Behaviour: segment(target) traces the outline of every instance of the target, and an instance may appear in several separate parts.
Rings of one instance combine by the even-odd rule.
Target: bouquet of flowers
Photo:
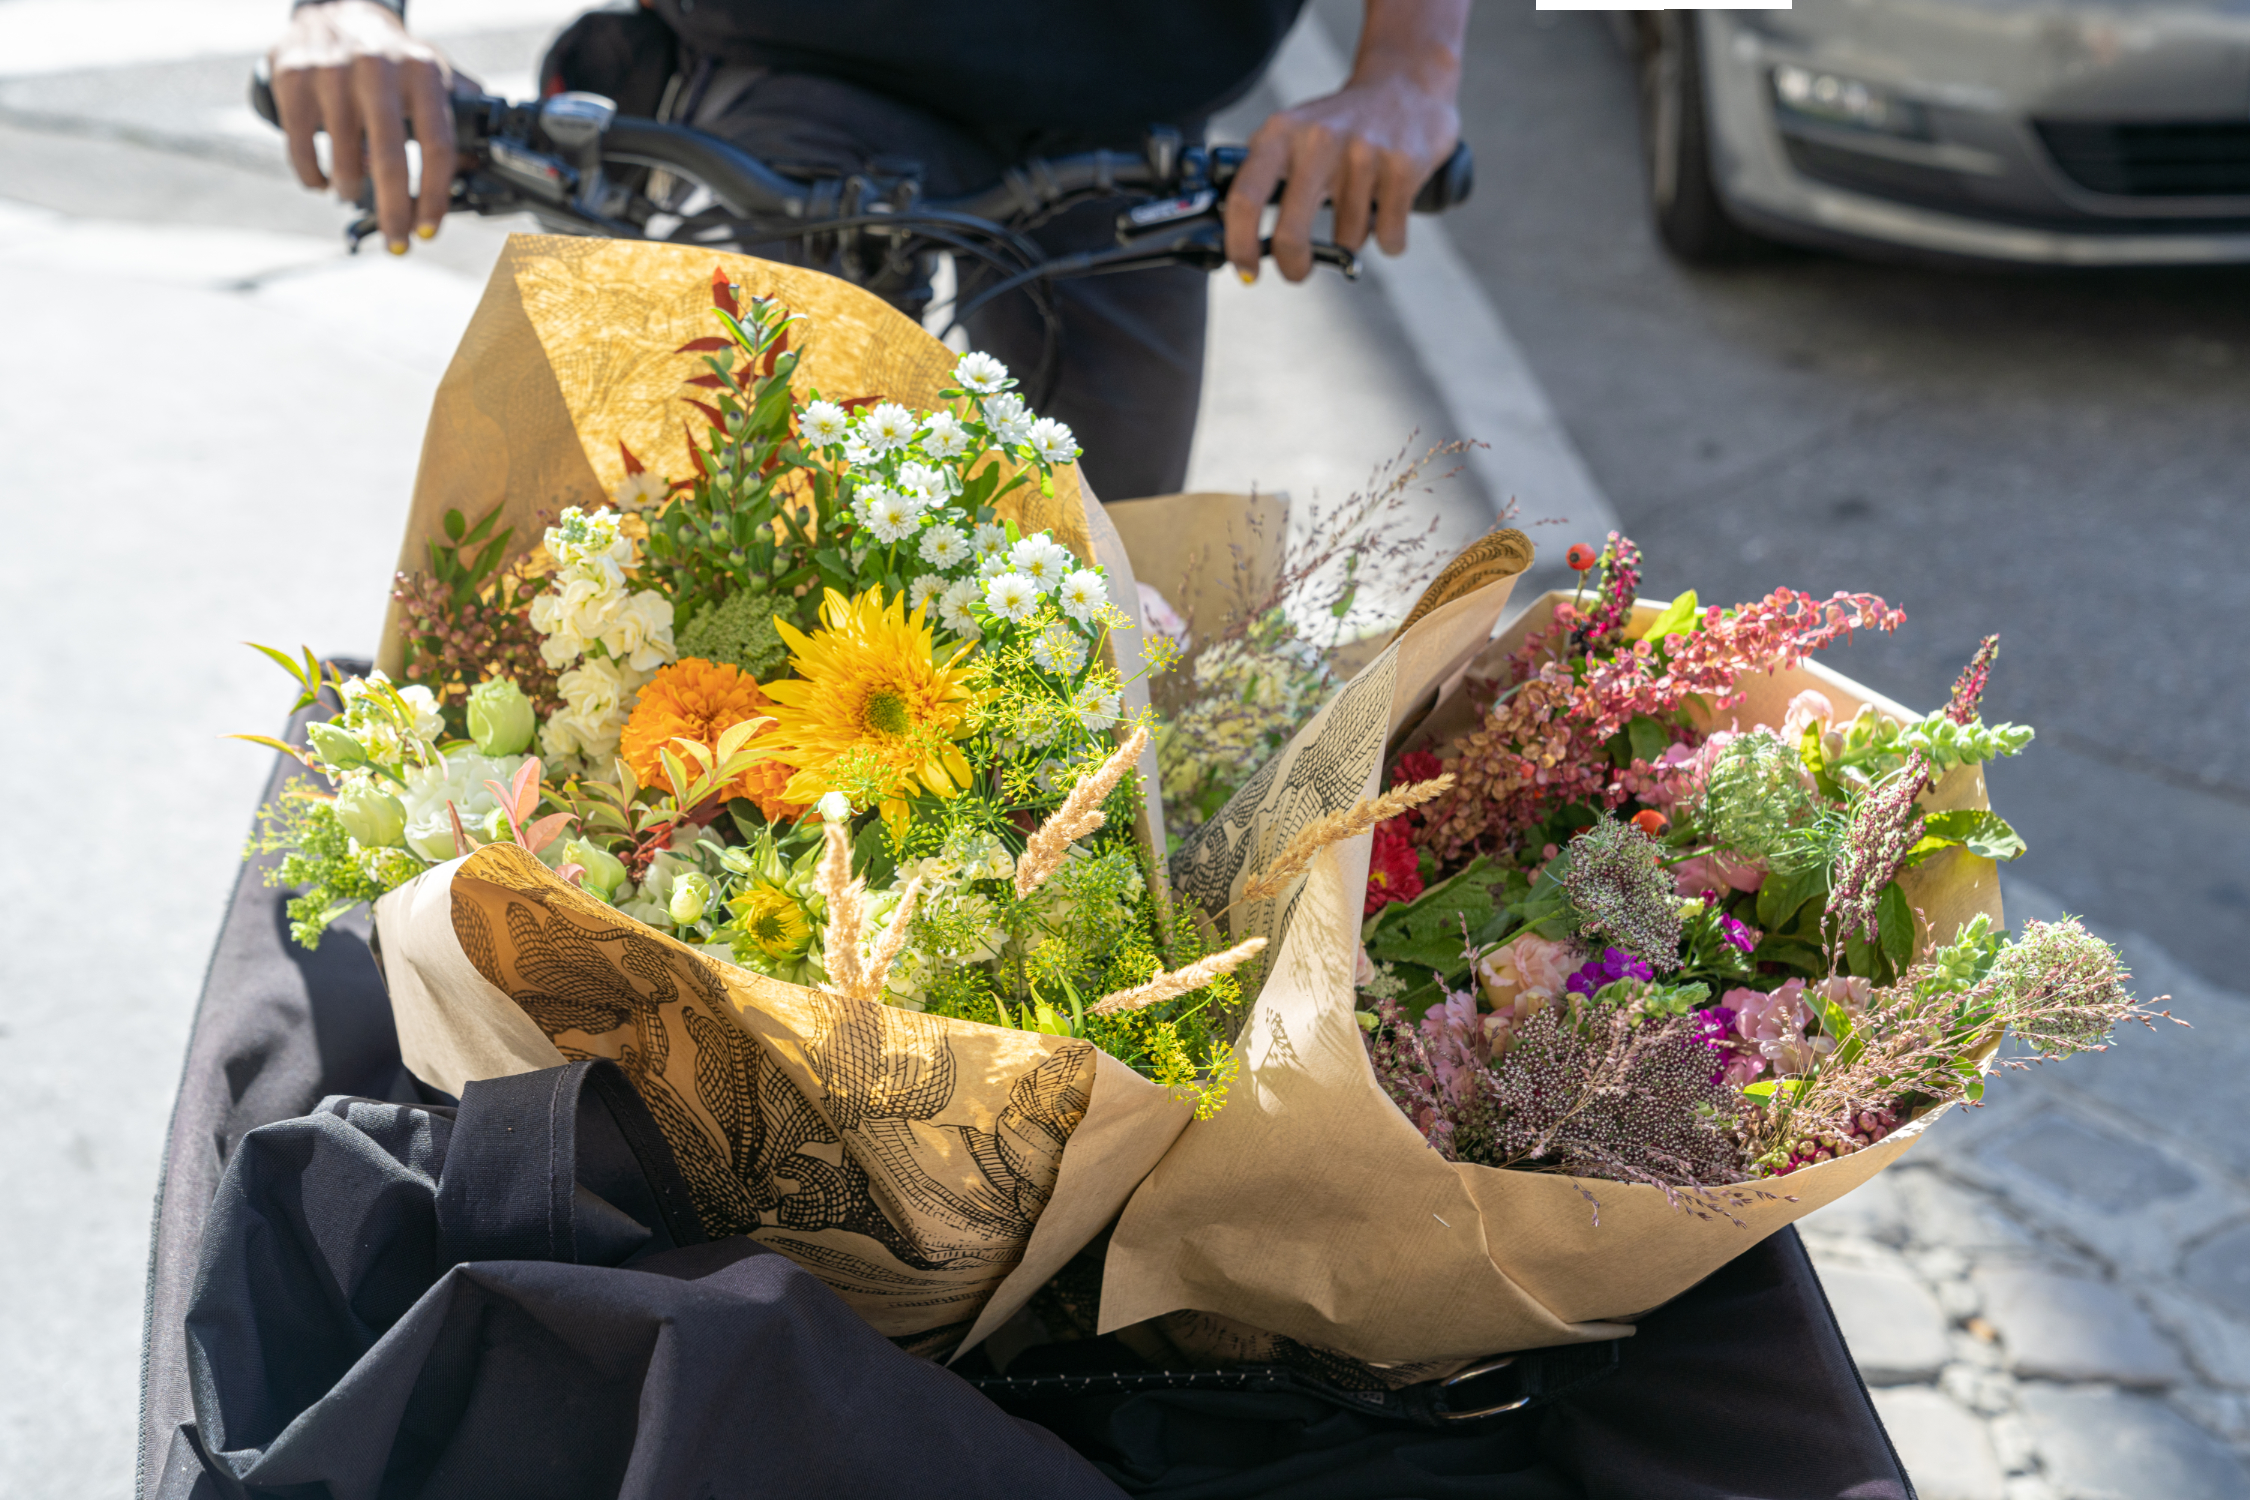
[[[912,325],[827,278],[735,258],[690,280],[674,247],[610,247],[631,269],[589,267],[579,244],[514,240],[441,393],[423,476],[472,410],[565,370],[587,326],[676,328],[684,292],[717,331],[669,341],[581,409],[547,414],[548,456],[513,465],[477,508],[420,504],[419,567],[400,573],[390,667],[359,678],[266,648],[331,715],[292,753],[328,784],[299,783],[268,809],[259,847],[280,852],[296,938],[309,946],[345,911],[370,900],[408,1065],[439,1087],[595,1055],[619,1060],[662,1122],[708,1231],[755,1235],[815,1269],[886,1333],[942,1346],[998,1319],[1094,1234],[1190,1115],[1221,1107],[1234,1064],[1214,1019],[1238,1001],[1236,970],[1264,940],[1221,947],[1173,918],[1158,874],[1144,677],[1171,659],[1163,639],[1141,652],[1131,569],[1073,483],[1070,429],[1030,411],[997,359],[948,355]],[[824,385],[813,359],[833,327],[859,325],[913,349],[921,369],[872,396]],[[619,466],[606,503],[562,504],[530,533],[516,486],[598,443]],[[541,296],[575,278],[584,294],[535,342],[507,339],[508,324],[557,312]],[[603,419],[642,400],[673,414],[635,447]],[[881,365],[864,351],[829,377],[862,380]],[[519,453],[539,424],[517,414],[506,440]],[[670,355],[669,390],[637,371]]]
[[[1279,954],[1243,1035],[1248,1103],[1186,1134],[1131,1202],[1112,1246],[1105,1326],[1156,1315],[1208,1325],[1211,1315],[1376,1363],[1429,1362],[1598,1336],[1688,1287],[1760,1236],[1866,1181],[1951,1105],[1977,1101],[2006,1032],[2039,1060],[2101,1048],[2116,1024],[2153,1017],[2132,1000],[2115,952],[2071,921],[2003,932],[1994,868],[2024,844],[1985,800],[1981,765],[2027,748],[2029,727],[1983,722],[1977,709],[1998,645],[1987,639],[1940,711],[1918,716],[1805,659],[1856,629],[1894,630],[1905,615],[1869,594],[1818,600],[1786,589],[1732,609],[1639,600],[1639,552],[1617,536],[1570,557],[1591,587],[1542,600],[1464,670],[1411,674],[1438,703],[1367,720],[1352,739],[1318,720],[1299,735],[1295,758],[1376,773],[1344,813],[1227,810],[1248,855],[1192,844],[1180,858],[1238,913],[1263,896],[1288,902],[1279,918],[1249,911]]]

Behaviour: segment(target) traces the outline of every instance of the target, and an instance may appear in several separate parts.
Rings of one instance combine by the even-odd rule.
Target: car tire
[[[1694,13],[1674,10],[1640,13],[1636,52],[1647,197],[1658,236],[1673,256],[1692,265],[1731,264],[1753,256],[1765,244],[1735,223],[1717,189],[1712,166],[1700,37]]]

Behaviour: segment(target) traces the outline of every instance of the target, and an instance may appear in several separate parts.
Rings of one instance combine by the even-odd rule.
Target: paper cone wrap
[[[1873,1148],[1760,1183],[1736,1223],[1675,1210],[1655,1187],[1445,1161],[1377,1084],[1356,1019],[1353,983],[1371,835],[1327,849],[1292,893],[1235,910],[1236,930],[1267,933],[1278,955],[1240,1039],[1245,1075],[1218,1116],[1191,1125],[1129,1201],[1108,1250],[1100,1326],[1106,1331],[1185,1309],[1206,1312],[1377,1365],[1453,1360],[1621,1335],[1634,1317],[1679,1294],[1765,1236],[1860,1185],[1905,1152],[1932,1117],[1911,1122]],[[1476,718],[1461,685],[1470,671],[1490,678],[1567,595],[1541,598],[1499,640],[1486,644],[1513,582],[1509,577],[1451,602],[1435,602],[1173,861],[1185,889],[1215,911],[1307,820],[1373,793],[1388,751],[1445,742]],[[1993,864],[1955,849],[1906,874],[1905,891],[1941,944],[1977,912],[2001,919]],[[1797,691],[1818,687],[1847,719],[1865,702],[1903,719],[1916,716],[1832,671],[1812,664],[1740,683],[1746,700],[1722,719],[1778,726]],[[1981,771],[1966,767],[1940,781],[1931,808],[1986,807]],[[1644,626],[1662,606],[1649,601],[1634,612]]]
[[[884,1334],[932,1347],[979,1341],[1101,1230],[1190,1116],[1169,1094],[1089,1044],[856,1002],[750,973],[689,948],[558,879],[519,847],[499,844],[428,872],[377,903],[376,928],[407,1067],[444,1090],[588,1056],[614,1058],[642,1091],[674,1150],[709,1233],[747,1233],[812,1269]],[[450,508],[475,519],[498,504],[520,555],[567,506],[599,507],[624,475],[620,441],[657,473],[687,474],[687,424],[704,420],[675,397],[702,363],[678,347],[713,333],[711,273],[723,267],[743,297],[772,296],[808,320],[791,330],[799,394],[892,399],[916,408],[938,408],[956,356],[872,294],[818,273],[688,246],[514,235],[437,391],[399,565],[419,569]],[[1021,485],[999,508],[1028,531],[1050,530],[1079,557],[1102,563],[1134,628],[1114,632],[1109,646],[1128,677],[1138,669],[1138,596],[1125,546],[1069,466],[1056,472],[1053,495]],[[1144,759],[1143,835],[1161,861],[1163,824],[1153,754]],[[396,676],[399,654],[394,608],[380,661]],[[1128,710],[1146,707],[1145,685],[1128,684]]]

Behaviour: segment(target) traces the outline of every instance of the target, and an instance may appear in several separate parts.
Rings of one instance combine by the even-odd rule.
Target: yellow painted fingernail
[[[438,231],[436,223],[417,225],[416,233],[421,239],[428,240],[434,238]]]
[[[1257,278],[1257,273],[1253,270],[1237,267],[1236,270],[1239,281],[1245,286],[1254,284]]]
[[[387,243],[390,254],[402,256],[407,253],[408,245],[404,240],[392,240]]]

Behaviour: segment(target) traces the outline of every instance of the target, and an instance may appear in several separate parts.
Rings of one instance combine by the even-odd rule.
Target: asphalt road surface
[[[2015,869],[2106,930],[2144,932],[2215,981],[2242,990],[2242,945],[2250,920],[2250,654],[2239,637],[2250,595],[2250,271],[2072,274],[1969,274],[1789,252],[1737,269],[1692,272],[1667,259],[1645,225],[1631,72],[1600,16],[1508,4],[1475,7],[1463,127],[1479,158],[1479,192],[1450,226],[1647,561],[1651,593],[1694,587],[1705,602],[1754,598],[1774,586],[1875,592],[1909,611],[1904,630],[1829,654],[1831,663],[1913,706],[1936,706],[1984,632],[2002,634],[1986,715],[2037,724],[2037,746],[1989,772],[1993,797],[2031,846]]]

